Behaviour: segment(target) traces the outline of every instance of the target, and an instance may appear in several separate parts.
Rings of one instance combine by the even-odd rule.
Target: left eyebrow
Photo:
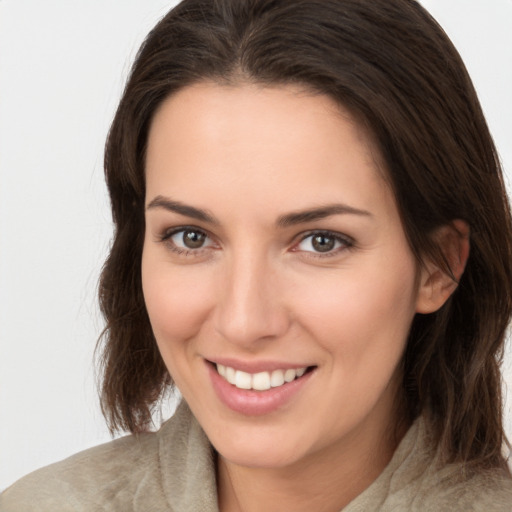
[[[372,217],[371,213],[365,210],[361,210],[344,204],[333,204],[296,212],[294,212],[280,216],[275,224],[280,228],[284,228],[299,224],[320,220],[324,219],[331,216],[336,215],[346,214]]]

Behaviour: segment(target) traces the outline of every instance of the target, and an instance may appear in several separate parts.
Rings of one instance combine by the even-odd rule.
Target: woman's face
[[[167,99],[156,114],[149,135],[147,158],[146,232],[142,264],[143,289],[147,308],[158,346],[169,372],[214,446],[228,462],[256,467],[281,467],[331,454],[374,449],[372,443],[393,424],[396,396],[400,380],[399,365],[413,317],[419,305],[417,265],[407,242],[391,190],[383,178],[368,139],[352,118],[325,95],[312,95],[293,87],[264,88],[251,85],[232,87],[201,83],[187,88]]]

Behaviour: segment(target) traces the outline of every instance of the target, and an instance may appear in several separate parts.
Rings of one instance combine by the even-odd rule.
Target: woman
[[[511,309],[511,221],[499,163],[473,88],[458,54],[440,28],[418,4],[410,0],[301,0],[292,2],[263,0],[185,0],[155,27],[140,50],[108,137],[105,165],[116,229],[113,245],[101,278],[100,301],[107,321],[103,349],[103,409],[112,430],[127,430],[135,435],[92,449],[24,478],[3,494],[0,510],[320,510],[511,510],[512,482],[503,453],[499,361]],[[148,433],[153,407],[174,383],[184,398],[176,413],[157,433]]]

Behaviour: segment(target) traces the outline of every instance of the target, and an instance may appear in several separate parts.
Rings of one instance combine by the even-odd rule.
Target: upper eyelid
[[[354,240],[349,235],[336,231],[329,229],[312,229],[305,231],[301,232],[293,236],[293,240],[298,238],[302,239],[306,238],[315,234],[327,234],[331,236],[348,240]],[[170,235],[175,234],[182,231],[191,230],[195,230],[200,231],[204,233],[210,237],[213,237],[209,231],[209,230],[203,228],[196,225],[180,225],[174,227],[166,228],[162,230],[162,235]]]
[[[170,228],[163,229],[159,234],[159,238],[165,240],[180,232],[189,230],[193,230],[198,231],[203,233],[210,238],[214,239],[213,238],[210,233],[206,230],[197,226],[191,225],[187,225],[183,226],[178,226]]]
[[[338,232],[331,230],[316,229],[314,230],[310,230],[306,232],[300,234],[295,237],[300,242],[311,236],[317,235],[319,234],[332,236],[334,238],[350,243],[354,244],[354,239],[350,236],[343,233]]]

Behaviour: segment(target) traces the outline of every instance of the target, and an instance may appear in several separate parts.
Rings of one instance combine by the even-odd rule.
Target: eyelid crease
[[[171,228],[165,229],[162,233],[157,236],[163,241],[167,240],[174,235],[180,232],[189,231],[195,231],[200,232],[204,234],[209,238],[211,238],[207,230],[205,230],[196,226],[190,225],[183,226],[178,226]]]
[[[354,239],[348,235],[339,232],[326,229],[313,229],[302,233],[298,235],[299,241],[302,241],[309,237],[316,235],[323,235],[337,239],[345,243],[350,244],[354,244]]]

